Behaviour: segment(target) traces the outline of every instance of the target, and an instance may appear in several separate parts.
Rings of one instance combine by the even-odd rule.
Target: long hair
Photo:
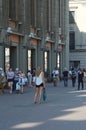
[[[42,71],[42,67],[38,67],[36,70],[36,76],[38,77]]]

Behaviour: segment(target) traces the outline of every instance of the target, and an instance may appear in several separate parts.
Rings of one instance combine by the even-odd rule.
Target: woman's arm
[[[42,72],[42,80],[45,88],[45,83],[44,72]]]

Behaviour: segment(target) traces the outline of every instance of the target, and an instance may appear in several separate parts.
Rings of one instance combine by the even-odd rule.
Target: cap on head
[[[16,71],[19,71],[19,68],[16,68]]]

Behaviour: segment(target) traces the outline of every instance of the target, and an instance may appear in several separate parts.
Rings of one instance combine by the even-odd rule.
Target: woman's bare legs
[[[36,87],[34,99],[34,103],[36,103],[36,100],[39,92],[39,88],[37,87]]]
[[[10,93],[12,93],[13,86],[13,82],[8,82],[8,86],[10,87]]]
[[[43,87],[42,85],[39,89],[39,103],[41,103],[42,99],[42,97]]]
[[[24,90],[24,86],[22,84],[21,89],[21,94],[23,94]]]

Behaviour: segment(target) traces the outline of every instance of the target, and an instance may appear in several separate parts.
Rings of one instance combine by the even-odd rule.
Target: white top
[[[21,85],[25,85],[25,78],[24,77],[20,77],[19,80],[19,84]]]
[[[36,85],[41,85],[39,84],[43,83],[42,78],[42,71],[38,77],[36,75]]]
[[[28,71],[27,76],[31,76],[31,73],[29,72]]]
[[[57,77],[59,75],[59,71],[57,70],[53,70],[53,77]]]
[[[13,71],[11,72],[7,72],[7,79],[13,79],[14,77],[14,72]]]

